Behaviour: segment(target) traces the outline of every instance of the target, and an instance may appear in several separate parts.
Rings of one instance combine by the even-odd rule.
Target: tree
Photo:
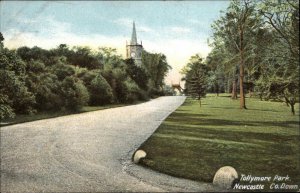
[[[208,89],[212,92],[213,92],[217,93],[217,97],[220,92],[225,92],[225,88],[228,86],[227,83],[225,76],[226,75],[225,66],[223,60],[226,56],[224,55],[224,51],[222,51],[217,47],[215,47],[209,54],[206,58],[205,64],[206,63],[207,65],[209,70],[208,75]]]
[[[6,86],[0,84],[1,85],[0,90],[0,120],[4,119],[5,118],[13,118],[15,115],[14,111],[12,107],[11,100],[9,100],[8,95],[6,95],[3,93],[2,92],[6,89],[2,86]],[[0,33],[0,59],[1,63],[5,61],[7,59],[3,54],[4,45],[3,44],[4,38],[1,32]],[[8,73],[4,71],[3,71],[5,66],[2,63],[0,70],[0,74],[3,73]]]
[[[264,0],[259,5],[260,12],[264,17],[265,24],[271,32],[272,41],[272,45],[268,47],[268,51],[264,58],[268,65],[267,67],[262,66],[263,71],[259,80],[265,80],[265,83],[260,82],[258,90],[262,91],[261,95],[268,99],[272,98],[285,101],[287,105],[291,107],[291,112],[295,114],[294,106],[299,95],[299,2],[295,1],[277,1]]]
[[[183,69],[183,73],[185,73],[185,87],[187,94],[198,99],[201,107],[201,98],[205,97],[206,93],[207,83],[207,74],[208,70],[207,66],[202,63],[203,59],[198,55],[197,55],[190,57],[190,63],[187,64],[187,68]]]
[[[49,51],[36,46],[35,46],[31,48],[24,46],[25,47],[21,47],[16,50],[17,54],[23,61],[27,62],[31,60],[37,60],[41,61],[46,64],[50,63],[49,62],[50,57],[50,53]]]
[[[99,74],[94,78],[92,79],[90,83],[87,87],[90,94],[90,100],[89,104],[92,105],[100,105],[109,104],[113,102],[113,94],[112,89],[105,79]]]
[[[80,109],[85,105],[87,105],[87,104],[89,100],[89,94],[87,89],[84,85],[81,80],[73,76],[69,76],[64,79],[61,85],[61,89],[60,93],[62,97],[64,100],[64,106],[69,110],[76,111]]]
[[[51,72],[57,76],[60,81],[64,80],[65,78],[70,76],[75,75],[75,67],[72,65],[70,65],[66,64],[66,58],[62,56],[63,57],[56,57],[56,59],[55,64],[54,64],[49,68]]]
[[[94,52],[88,47],[79,47],[81,46],[74,47],[72,51],[68,51],[68,49],[63,45],[62,45],[58,48],[58,52],[63,54],[66,53],[67,62],[72,65],[78,66],[83,68],[92,69],[99,69],[103,68],[103,64],[99,59],[96,52]]]
[[[2,51],[4,47],[3,40],[4,42],[4,38],[1,32],[0,33],[0,51]]]
[[[129,103],[133,103],[135,101],[139,100],[144,99],[142,95],[142,91],[141,90],[138,86],[132,79],[128,78],[124,83],[124,86],[126,90],[125,97],[124,96],[125,101],[123,102]]]
[[[299,60],[299,1],[279,1],[263,0],[259,5],[259,9],[261,13],[265,18],[265,22],[271,26],[276,31],[275,38],[278,38],[282,40],[287,48],[291,54],[291,59],[294,63],[298,64]]]
[[[26,64],[17,56],[15,52],[4,48],[0,53],[0,92],[2,96],[2,105],[8,106],[16,113],[34,113],[35,111],[34,107],[35,103],[35,96],[30,92],[25,84],[26,72]]]
[[[126,66],[126,71],[130,78],[135,81],[135,82],[141,89],[146,90],[148,89],[148,84],[149,78],[144,68],[138,67],[140,66],[135,65],[134,60],[130,58],[125,60]]]
[[[232,0],[229,6],[225,15],[215,22],[215,24],[213,27],[215,31],[214,33],[215,39],[221,39],[222,44],[224,44],[227,50],[232,50],[231,62],[233,70],[238,62],[239,66],[239,77],[240,99],[240,109],[246,109],[245,94],[244,90],[245,68],[249,62],[249,60],[253,48],[251,43],[256,35],[258,29],[261,25],[260,18],[255,11],[255,3],[248,0],[244,0],[240,1],[236,0]]]
[[[142,57],[142,61],[143,65],[142,65],[146,72],[149,78],[148,87],[148,91],[151,95],[155,95],[159,93],[162,93],[164,83],[164,79],[168,72],[171,68],[172,67],[168,65],[166,56],[164,54],[158,53],[151,53],[144,51],[143,50]]]
[[[103,69],[120,68],[125,68],[125,65],[123,60],[122,59],[121,55],[119,55],[118,56],[117,51],[115,48],[105,47],[100,47],[98,50],[97,54],[97,58],[103,65]]]
[[[37,83],[32,91],[34,94],[36,98],[36,108],[43,111],[46,110],[61,110],[61,109],[64,105],[64,100],[62,96],[60,95],[61,83],[58,79],[56,75],[53,74],[48,72],[45,72],[37,76]]]
[[[13,108],[12,109],[10,102],[11,104],[10,100],[9,100],[7,95],[0,94],[0,120],[4,119],[5,118],[13,118],[15,115]]]

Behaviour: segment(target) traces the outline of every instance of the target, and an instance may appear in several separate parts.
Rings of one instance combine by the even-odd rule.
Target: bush
[[[7,95],[0,94],[0,120],[6,118],[12,118],[16,115],[15,114],[12,108],[9,100]]]
[[[18,91],[14,97],[13,106],[13,110],[14,108],[15,112],[23,114],[32,114],[36,113],[36,110],[34,108],[36,101],[35,102],[35,97],[32,93],[28,91],[27,87],[23,86],[20,86]]]
[[[83,82],[87,88],[89,87],[92,81],[96,76],[100,74],[100,70],[88,70],[84,68],[81,69],[83,69],[79,74],[78,72],[77,77],[79,77]]]
[[[122,98],[124,103],[131,103],[135,102],[139,100],[148,100],[147,93],[141,89],[140,88],[132,79],[128,78],[123,84],[123,91],[126,91],[122,94],[124,94]]]
[[[89,104],[92,105],[100,105],[109,104],[113,102],[113,94],[112,89],[106,80],[99,74],[94,78],[93,78],[88,87],[88,88],[90,95],[90,100]]]
[[[36,94],[37,108],[43,110],[60,110],[61,107],[64,106],[64,99],[60,96],[58,91],[60,90],[61,86],[56,75],[48,73],[46,73],[39,76],[39,80],[40,84],[39,83],[36,89]]]
[[[62,81],[63,80],[67,77],[71,76],[75,74],[75,67],[71,65],[63,64],[59,64],[61,63],[57,64],[56,64],[51,67],[52,71],[58,78],[58,79]]]
[[[149,97],[146,90],[145,92],[144,90],[140,89],[138,93],[138,100],[143,101],[148,101],[149,99]]]
[[[163,89],[164,95],[167,96],[172,96],[176,95],[176,91],[170,86],[169,85],[165,85]]]
[[[156,88],[151,87],[148,91],[148,95],[152,98],[155,98],[160,96],[164,96],[164,92],[163,91]]]
[[[26,72],[29,73],[29,72],[31,73],[40,74],[38,73],[43,73],[45,70],[45,64],[42,62],[37,60],[33,61],[35,60],[31,60],[30,62],[27,62],[26,67]]]
[[[25,81],[22,81],[23,78],[16,75],[15,72],[6,70],[0,70],[0,90],[2,95],[6,95],[11,101],[11,108],[17,113],[34,113],[35,111],[33,107],[34,107],[35,103],[35,97],[32,93],[28,91],[28,89],[25,85]]]
[[[81,80],[72,76],[68,77],[66,77],[63,81],[61,85],[61,96],[63,97],[64,103],[64,107],[69,110],[75,111],[80,110],[83,106],[87,104],[89,100],[89,94],[87,89],[84,85]]]
[[[138,97],[140,89],[139,88],[137,84],[133,81],[129,79],[124,82],[126,89],[127,92],[126,93],[125,102],[128,103],[132,103],[138,100]]]

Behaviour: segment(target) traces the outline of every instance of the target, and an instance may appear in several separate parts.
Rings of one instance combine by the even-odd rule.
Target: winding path
[[[136,105],[91,112],[19,124],[1,128],[1,192],[13,192],[17,191],[28,192],[106,192],[135,191],[133,192],[149,191],[154,192],[173,191],[213,191],[213,187],[209,184],[205,184],[169,176],[132,164],[130,160],[132,154],[155,130],[167,116],[183,103],[186,97],[161,97],[149,102]]]

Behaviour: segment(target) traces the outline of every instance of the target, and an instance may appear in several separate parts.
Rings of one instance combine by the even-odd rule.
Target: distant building
[[[142,64],[142,52],[143,50],[142,41],[141,44],[138,44],[137,39],[135,24],[135,22],[133,22],[133,27],[131,39],[130,44],[127,44],[127,40],[126,43],[126,58],[132,58],[137,66],[141,66]]]

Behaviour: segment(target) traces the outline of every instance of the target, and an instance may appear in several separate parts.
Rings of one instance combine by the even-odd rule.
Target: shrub
[[[155,98],[160,96],[164,96],[164,92],[163,91],[156,88],[150,87],[150,89],[148,89],[148,94],[151,98]]]
[[[64,104],[64,99],[60,96],[58,91],[59,91],[61,86],[56,75],[48,73],[46,73],[39,76],[39,80],[40,84],[39,83],[36,89],[36,94],[37,108],[43,110],[60,110],[60,109]]]
[[[90,95],[90,105],[101,105],[108,104],[113,102],[113,94],[112,89],[106,80],[99,74],[94,78],[93,78],[88,87],[88,88]]]
[[[174,91],[171,86],[167,85],[165,85],[163,89],[164,95],[167,96],[172,96],[176,95],[175,89]]]
[[[132,103],[139,100],[147,100],[148,98],[146,92],[141,89],[140,88],[132,79],[128,78],[124,83],[123,85],[125,93],[124,94],[123,99],[125,103]]]
[[[59,64],[61,63],[57,64],[56,64],[51,67],[52,71],[58,78],[58,79],[62,81],[63,80],[67,77],[71,76],[75,74],[75,67],[71,65],[63,64]]]
[[[18,76],[12,71],[4,70],[0,70],[0,88],[1,94],[6,95],[8,96],[11,101],[11,106],[13,110],[17,113],[34,113],[35,111],[33,107],[34,107],[35,103],[35,97],[32,93],[28,91],[28,89],[25,85],[25,81],[22,81],[23,78]]]
[[[0,94],[0,120],[6,118],[12,118],[16,115],[15,114],[12,108],[9,100],[7,95]]]
[[[64,107],[69,110],[76,111],[80,109],[89,102],[89,94],[87,89],[84,85],[81,80],[72,76],[69,77],[66,77],[63,81],[61,85],[61,96],[63,97],[64,103]]]

